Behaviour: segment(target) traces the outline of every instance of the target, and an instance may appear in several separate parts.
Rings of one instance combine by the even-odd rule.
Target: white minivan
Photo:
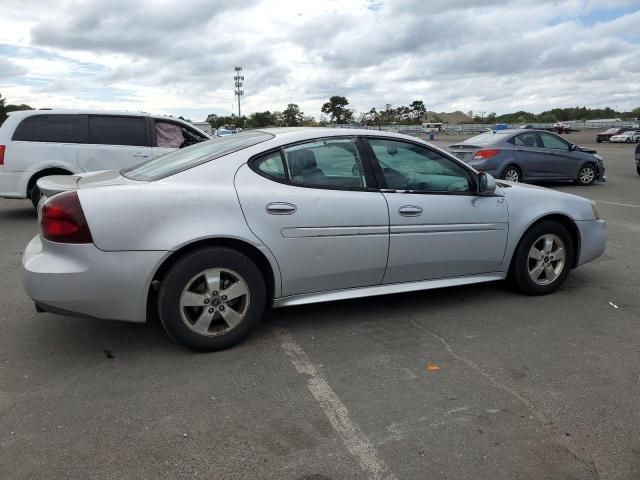
[[[60,175],[102,170],[121,169],[164,154],[212,138],[203,131],[184,121],[170,117],[154,116],[144,113],[67,110],[31,110],[12,112],[0,128],[0,197],[11,198],[29,198],[36,206],[41,194],[36,184],[39,178],[49,175]]]

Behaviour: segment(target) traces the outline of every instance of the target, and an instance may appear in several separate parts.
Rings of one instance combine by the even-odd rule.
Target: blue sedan
[[[603,158],[594,150],[573,144],[554,134],[546,131],[526,129],[511,129],[498,131],[489,131],[449,147],[450,151],[477,170],[489,173],[495,177],[514,182],[533,181],[574,181],[581,185],[589,185],[598,180],[606,180]]]

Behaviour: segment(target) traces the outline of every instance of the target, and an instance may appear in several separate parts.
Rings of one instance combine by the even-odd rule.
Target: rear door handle
[[[406,205],[399,208],[398,213],[402,216],[413,217],[422,215],[423,210],[421,207],[412,205]]]
[[[135,153],[131,156],[137,157],[141,157],[145,158],[149,157],[149,154],[139,153]]]
[[[297,209],[295,205],[289,203],[281,202],[275,202],[269,203],[266,207],[266,211],[271,214],[276,215],[289,215],[295,213]]]

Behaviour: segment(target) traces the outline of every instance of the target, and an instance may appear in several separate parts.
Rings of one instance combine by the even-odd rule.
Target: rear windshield
[[[486,132],[466,140],[461,144],[477,146],[481,147],[493,144],[505,139],[507,135],[513,134],[510,132],[504,132],[499,131],[495,132]]]
[[[239,134],[231,135],[200,143],[162,156],[123,170],[119,173],[128,178],[140,181],[152,181],[167,177],[217,158],[230,154],[274,138],[272,134],[258,131],[254,132],[244,132]]]

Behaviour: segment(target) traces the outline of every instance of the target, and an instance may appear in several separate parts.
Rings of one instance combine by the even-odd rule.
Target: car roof
[[[411,139],[426,143],[420,138],[395,132],[385,131],[375,129],[357,128],[323,127],[282,127],[280,128],[262,128],[257,130],[270,134],[281,140],[292,141],[335,136],[378,136],[398,138]]]
[[[181,119],[165,115],[157,115],[139,111],[113,110],[81,109],[45,109],[29,110],[24,110],[9,112],[9,115],[13,117],[20,117],[24,118],[35,115],[63,114],[72,115],[76,114],[95,115],[130,116],[151,117],[175,121],[177,122],[191,124],[188,122]]]

